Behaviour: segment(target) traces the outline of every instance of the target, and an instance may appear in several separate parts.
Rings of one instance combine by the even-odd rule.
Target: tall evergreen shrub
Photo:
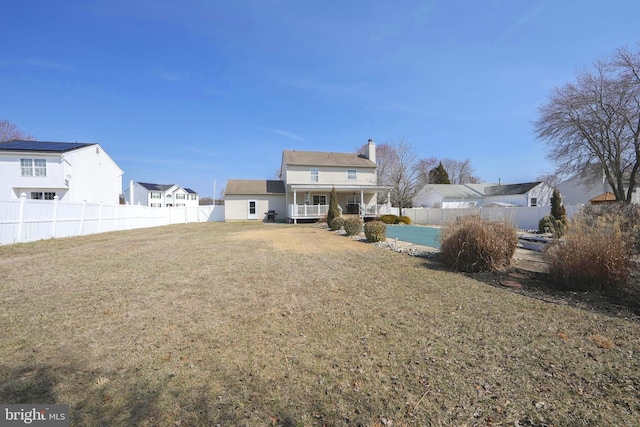
[[[340,213],[337,200],[337,194],[334,186],[330,194],[330,198],[329,207],[327,215],[327,223],[331,226],[332,222],[335,218],[340,217]]]

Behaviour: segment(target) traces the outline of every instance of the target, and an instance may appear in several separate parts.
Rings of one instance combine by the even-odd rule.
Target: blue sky
[[[212,194],[215,180],[219,191],[229,178],[272,179],[280,165],[282,149],[349,152],[372,138],[378,143],[409,140],[420,157],[470,158],[478,175],[485,181],[512,183],[530,181],[553,168],[545,159],[545,146],[534,137],[532,127],[539,106],[547,100],[551,90],[573,80],[578,71],[622,46],[634,47],[640,39],[637,23],[640,7],[638,0],[583,1],[488,0],[392,1],[188,0],[101,0],[48,2],[24,0],[3,4],[0,31],[0,119],[6,118],[39,140],[100,143],[125,172],[123,186],[130,180],[189,186],[205,197]]]

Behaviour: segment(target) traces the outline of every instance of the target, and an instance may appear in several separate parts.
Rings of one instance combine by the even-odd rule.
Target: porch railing
[[[329,207],[328,205],[298,205],[290,204],[288,207],[288,212],[289,218],[322,218],[327,214]],[[359,211],[361,216],[376,216],[393,213],[393,210],[387,204],[378,205],[362,205],[361,203]],[[343,206],[343,213],[347,213],[345,208]]]

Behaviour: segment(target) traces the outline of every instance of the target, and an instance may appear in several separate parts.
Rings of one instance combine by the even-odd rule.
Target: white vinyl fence
[[[538,229],[539,220],[550,213],[551,206],[542,206],[540,207],[508,207],[474,208],[445,209],[439,208],[406,208],[402,210],[402,215],[410,217],[413,223],[423,225],[441,225],[460,217],[468,215],[478,215],[484,218],[492,220],[507,220],[512,221],[516,228],[525,230]],[[580,206],[565,206],[566,212],[569,219],[580,209]]]
[[[224,221],[224,206],[165,207],[161,208],[136,205],[105,205],[101,203],[64,203],[57,200],[50,201],[21,198],[17,200],[0,201],[0,245],[14,243],[35,241],[44,239],[85,235],[113,231],[195,222]]]

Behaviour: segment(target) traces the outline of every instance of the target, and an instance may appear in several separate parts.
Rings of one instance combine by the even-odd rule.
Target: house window
[[[531,198],[530,201],[530,206],[535,207],[537,206],[537,198]]]
[[[154,199],[160,199],[161,197],[161,193],[159,192],[152,192],[151,194],[151,198]]]
[[[176,207],[183,207],[186,205],[183,203],[176,203]]]
[[[57,193],[53,192],[31,192],[31,199],[38,200],[54,200]]]
[[[195,194],[190,194],[189,196],[189,200],[197,200],[197,195]]]
[[[318,168],[311,168],[310,171],[311,182],[318,182],[319,180],[319,172]]]
[[[21,165],[21,176],[46,176],[46,159],[20,159]]]
[[[313,205],[326,205],[326,195],[313,195]]]
[[[356,180],[357,178],[357,170],[355,169],[348,169],[347,172],[347,179],[350,180]]]
[[[151,207],[161,207],[161,204],[159,203],[151,203]]]
[[[347,204],[359,204],[360,202],[359,196],[352,195],[354,196],[347,196]]]
[[[185,199],[185,194],[176,194],[176,199],[183,200]]]

